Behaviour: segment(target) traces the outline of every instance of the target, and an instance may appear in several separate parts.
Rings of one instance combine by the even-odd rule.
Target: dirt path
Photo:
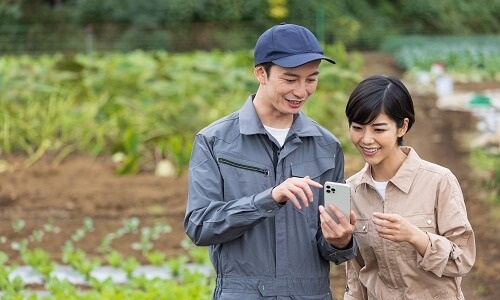
[[[50,159],[45,159],[28,169],[17,168],[14,172],[0,173],[0,237],[4,237],[8,242],[0,242],[0,250],[9,254],[9,263],[20,263],[19,254],[10,248],[10,243],[27,237],[34,230],[42,228],[43,224],[52,223],[62,228],[60,233],[48,236],[42,243],[34,242],[31,246],[46,249],[56,261],[61,259],[61,245],[81,226],[83,216],[93,217],[95,230],[77,245],[91,255],[98,255],[96,248],[106,234],[119,228],[123,221],[133,216],[140,218],[142,227],[161,221],[172,225],[172,232],[155,241],[155,249],[161,249],[169,255],[175,255],[184,252],[179,243],[185,237],[182,226],[187,190],[186,176],[176,179],[160,178],[150,174],[122,177],[115,177],[110,157],[95,159],[83,157],[70,157],[57,167],[52,167]],[[469,216],[475,230],[478,248],[477,261],[471,273],[464,278],[463,287],[467,299],[491,300],[500,298],[500,293],[497,286],[500,281],[500,240],[498,220],[493,220],[488,214],[489,209],[487,204],[478,200],[474,193],[479,189],[467,166],[467,152],[463,146],[464,133],[472,129],[474,122],[468,114],[442,111],[435,109],[435,98],[412,91],[417,109],[417,121],[405,140],[406,144],[415,147],[423,158],[448,167],[457,175],[464,191]],[[395,66],[392,57],[378,53],[364,53],[366,65],[363,75],[382,73],[402,76],[402,71]],[[112,246],[127,256],[134,256],[143,261],[140,252],[131,248],[131,241],[138,240],[138,236],[130,236],[114,241]],[[343,265],[332,269],[332,285],[336,299],[341,299],[345,283]],[[19,232],[12,231],[12,223],[19,218],[26,221],[26,227]],[[14,167],[22,161],[18,158],[0,156],[0,160],[8,160]]]

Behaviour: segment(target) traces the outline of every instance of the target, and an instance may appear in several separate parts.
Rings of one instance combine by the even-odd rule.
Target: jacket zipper
[[[368,184],[369,187],[376,193],[382,204],[382,213],[385,213],[385,200],[380,194],[377,189]]]
[[[218,162],[221,163],[229,165],[234,167],[257,172],[263,174],[267,176],[269,175],[269,170],[264,169],[252,166],[245,165],[233,162],[223,158],[218,158]]]
[[[386,213],[385,210],[385,200],[373,186],[369,185],[370,188],[373,189],[380,199],[382,203],[382,213]],[[393,271],[389,269],[389,274],[393,285],[397,285],[393,275]],[[383,241],[382,244],[383,249],[384,247],[384,252],[387,253],[387,246],[386,242]],[[384,260],[389,261],[389,260],[386,256]],[[389,263],[386,263],[386,265],[389,265]]]

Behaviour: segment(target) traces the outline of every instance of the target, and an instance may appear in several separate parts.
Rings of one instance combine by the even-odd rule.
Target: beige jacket
[[[468,273],[474,264],[476,252],[474,234],[468,219],[462,192],[456,177],[447,169],[421,159],[411,147],[401,147],[408,157],[387,186],[384,202],[372,184],[370,167],[366,165],[362,170],[347,180],[351,187],[351,205],[357,217],[355,233],[357,238],[359,249],[357,257],[346,263],[347,283],[344,299],[376,299],[380,300],[425,299],[465,299],[461,290],[461,278]],[[380,238],[374,229],[372,218],[372,212],[398,213],[427,233],[430,241],[423,257],[407,242],[399,243]]]

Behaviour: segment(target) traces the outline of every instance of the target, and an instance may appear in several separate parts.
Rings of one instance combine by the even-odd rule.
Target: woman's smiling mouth
[[[376,153],[377,151],[381,149],[381,147],[373,148],[364,147],[360,146],[360,147],[363,151],[363,153],[370,155],[372,155]]]

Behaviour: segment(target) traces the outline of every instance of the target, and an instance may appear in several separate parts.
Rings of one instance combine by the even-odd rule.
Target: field
[[[117,177],[111,157],[94,158],[70,155],[56,167],[52,167],[50,157],[45,157],[29,168],[18,167],[15,171],[0,173],[0,235],[10,240],[16,240],[49,222],[61,227],[61,233],[46,237],[41,245],[33,244],[44,249],[56,258],[60,256],[62,244],[82,225],[83,217],[92,217],[95,230],[78,245],[90,255],[98,254],[97,248],[106,234],[117,229],[130,217],[138,217],[144,227],[160,222],[169,224],[172,228],[171,232],[154,241],[156,249],[163,251],[168,255],[177,255],[183,252],[181,242],[185,237],[182,224],[187,194],[187,179],[185,174],[178,178],[166,178],[147,173]],[[464,278],[463,289],[467,299],[500,299],[498,287],[500,280],[500,237],[498,233],[500,217],[490,213],[494,211],[487,202],[479,201],[478,196],[480,192],[479,184],[467,165],[467,134],[472,134],[475,127],[472,115],[462,112],[436,110],[435,97],[418,91],[412,91],[417,109],[417,122],[405,139],[405,143],[415,148],[424,159],[441,164],[451,169],[458,177],[465,195],[469,217],[476,234],[477,258],[473,270]],[[379,53],[364,53],[363,75],[382,73],[403,76],[402,71],[396,67],[392,57]],[[134,240],[133,235],[114,241],[113,246],[121,251],[124,256],[136,256],[142,263],[146,262],[140,251],[132,249],[130,245]],[[345,282],[343,265],[332,269],[332,286],[336,298],[341,300]],[[500,88],[500,82],[456,84],[456,89],[478,91],[488,88]],[[0,249],[8,254],[12,262],[21,263],[18,252],[11,250],[7,243],[2,243]],[[24,233],[14,232],[11,224],[18,219],[26,220]],[[21,166],[25,158],[17,156],[0,157],[15,166]],[[351,164],[346,167],[347,177],[360,166]]]

